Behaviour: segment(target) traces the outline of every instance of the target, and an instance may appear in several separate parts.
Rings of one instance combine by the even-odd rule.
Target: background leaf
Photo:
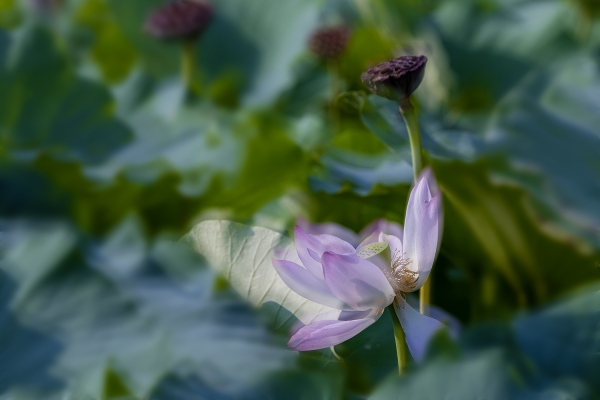
[[[44,151],[63,160],[74,160],[90,164],[96,164],[106,159],[112,152],[131,140],[131,133],[123,123],[115,119],[111,110],[112,102],[109,94],[104,88],[76,77],[66,58],[57,49],[53,39],[48,32],[40,28],[25,29],[17,39],[13,39],[10,52],[1,53],[0,83],[3,88],[3,94],[0,98],[0,132],[5,148],[10,149],[16,157],[25,158],[31,157]]]

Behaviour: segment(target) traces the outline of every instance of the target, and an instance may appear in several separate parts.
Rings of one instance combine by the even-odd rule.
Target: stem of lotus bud
[[[185,88],[190,94],[193,90],[194,81],[195,61],[195,39],[184,39],[182,47],[182,80]]]
[[[410,97],[404,97],[399,102],[399,110],[402,115],[406,125],[410,143],[412,158],[414,181],[416,185],[418,177],[421,172],[423,167],[421,137],[419,128],[414,108],[410,100]],[[431,294],[430,287],[430,280],[427,280],[421,288],[419,292],[420,302],[420,313],[424,315],[428,315],[428,307],[430,303]]]
[[[389,312],[390,312],[393,324],[395,341],[397,354],[399,375],[402,375],[406,369],[407,363],[407,351],[404,331],[401,325],[397,315],[394,308],[393,304],[387,307]]]
[[[329,90],[330,101],[334,103],[337,96],[340,91],[340,86],[338,66],[336,60],[327,60],[327,71],[330,79]]]

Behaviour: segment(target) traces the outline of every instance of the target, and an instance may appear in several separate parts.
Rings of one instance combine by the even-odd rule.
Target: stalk
[[[407,351],[405,343],[405,335],[402,327],[395,311],[393,304],[387,307],[389,312],[390,312],[393,324],[395,341],[397,354],[399,375],[401,375],[405,372],[407,364]]]
[[[399,110],[402,115],[407,128],[411,150],[414,179],[415,185],[423,168],[421,137],[415,111],[409,97],[404,97],[399,103]],[[420,313],[424,315],[428,315],[431,296],[431,279],[430,277],[421,288],[419,292],[420,304]]]
[[[194,40],[190,39],[184,39],[182,47],[182,67],[181,74],[183,83],[188,92],[193,92],[194,79],[195,61],[195,44]]]
[[[336,106],[336,99],[340,89],[340,83],[338,74],[337,61],[335,60],[330,60],[327,64],[327,68],[330,81],[330,85],[329,89],[330,93],[329,114],[333,128],[336,133],[340,127],[340,122],[339,113]]]
[[[423,168],[421,139],[420,132],[414,108],[408,97],[400,101],[400,105],[399,110],[402,115],[407,128],[411,150],[414,179],[415,184],[417,183],[418,177]]]
[[[429,316],[429,305],[431,301],[431,276],[424,284],[419,291],[420,307],[420,313],[423,315]]]

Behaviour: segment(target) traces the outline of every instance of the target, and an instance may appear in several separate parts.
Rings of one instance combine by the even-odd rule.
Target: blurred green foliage
[[[405,1],[381,0],[215,0],[215,19],[195,43],[196,81],[190,92],[180,82],[181,43],[159,41],[143,32],[144,20],[163,0],[64,0],[44,9],[42,0],[0,0],[0,355],[0,399],[365,399],[599,399],[600,309],[598,286],[600,275],[600,7],[593,0],[449,0]],[[412,173],[406,131],[394,103],[369,95],[360,81],[361,72],[379,62],[404,54],[425,54],[429,58],[425,80],[415,95],[427,162],[435,172],[444,196],[445,225],[442,246],[432,275],[433,303],[456,317],[464,327],[459,339],[437,336],[423,365],[411,364],[408,375],[395,377],[396,357],[388,314],[361,334],[334,349],[297,354],[285,348],[289,332],[274,331],[272,314],[249,307],[246,294],[206,259],[177,241],[199,222],[216,218],[264,227],[253,240],[289,236],[297,217],[338,223],[357,231],[378,217],[402,223]],[[326,64],[307,51],[306,41],[318,27],[346,23],[353,33],[341,59]],[[207,239],[217,230],[199,232]]]

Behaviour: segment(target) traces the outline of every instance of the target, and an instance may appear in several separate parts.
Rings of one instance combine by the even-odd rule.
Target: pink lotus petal
[[[318,279],[303,267],[290,261],[272,259],[273,266],[280,277],[289,288],[303,297],[316,303],[343,310],[351,310],[353,309],[346,305],[332,294],[328,287],[322,279]]]
[[[420,175],[420,177],[422,177],[426,179],[428,183],[428,184],[432,197],[438,196],[441,193],[438,187],[437,182],[434,175],[432,170],[431,167],[427,166],[422,171]]]
[[[382,254],[380,254],[367,259],[372,263],[378,267],[386,276],[390,273],[390,264],[388,260],[389,256]],[[380,241],[380,237],[381,231],[375,230],[372,234],[365,238],[363,242],[357,247],[357,251],[363,247],[370,244],[375,243]]]
[[[441,192],[439,188],[431,167],[425,167],[421,174],[427,180],[432,197],[436,197],[441,195]],[[438,239],[437,252],[440,248],[443,229],[443,225],[444,221],[443,214],[443,207],[441,203],[438,211],[439,215],[439,235]]]
[[[329,252],[325,252],[322,257],[325,282],[334,295],[357,311],[361,311],[371,309],[380,309],[385,307],[391,303],[395,295],[394,291],[383,272],[376,266],[368,261],[361,258],[354,254],[341,255]]]
[[[364,238],[368,237],[372,232],[377,231],[381,231],[386,234],[390,234],[395,236],[402,240],[403,238],[403,233],[404,229],[401,225],[395,222],[390,222],[385,219],[381,218],[374,221],[368,225],[360,232],[359,237]]]
[[[292,337],[288,343],[288,347],[301,351],[315,350],[330,347],[341,343],[353,337],[374,323],[379,316],[376,318],[369,318],[346,321],[332,321],[328,320],[315,322],[308,325],[301,329]]]
[[[358,245],[357,250],[359,250],[363,247],[370,244],[380,241],[379,238],[381,231],[377,230],[375,230]]]
[[[299,227],[295,227],[295,242],[298,255],[302,263],[307,270],[317,278],[323,278],[323,273],[321,263],[315,259],[314,255],[321,257],[324,252],[329,251],[340,254],[354,253],[354,247],[348,243],[334,236],[328,235],[312,235],[304,233]],[[311,256],[310,250],[313,252]]]
[[[462,325],[460,321],[455,317],[443,309],[437,306],[433,305],[427,305],[426,308],[430,317],[435,319],[439,321],[444,324],[447,328],[451,337],[456,340],[459,338],[462,329]],[[415,309],[419,309],[420,302],[417,296],[412,296],[407,298],[408,303]]]
[[[417,227],[416,238],[416,258],[418,262],[418,267],[419,277],[416,289],[420,288],[426,281],[432,268],[436,255],[438,247],[439,233],[439,213],[441,197],[437,196],[432,199],[423,211]]]
[[[417,362],[421,362],[424,357],[430,340],[438,330],[445,327],[442,323],[435,319],[423,315],[416,311],[405,301],[402,305],[394,307],[401,324],[404,331],[407,345],[412,356]]]
[[[404,251],[407,257],[417,264],[418,260],[416,254],[416,236],[419,222],[423,210],[429,203],[431,199],[431,195],[427,181],[424,177],[421,177],[417,185],[412,190],[410,194],[405,217],[404,242]]]
[[[301,217],[297,219],[297,224],[305,233],[315,235],[325,234],[335,236],[349,243],[354,246],[359,242],[357,234],[351,230],[343,226],[333,222],[317,223],[312,223]]]
[[[397,256],[403,256],[403,245],[401,240],[397,237],[393,235],[387,235],[382,232],[379,238],[380,241],[389,243],[390,249],[390,255],[392,259]]]

